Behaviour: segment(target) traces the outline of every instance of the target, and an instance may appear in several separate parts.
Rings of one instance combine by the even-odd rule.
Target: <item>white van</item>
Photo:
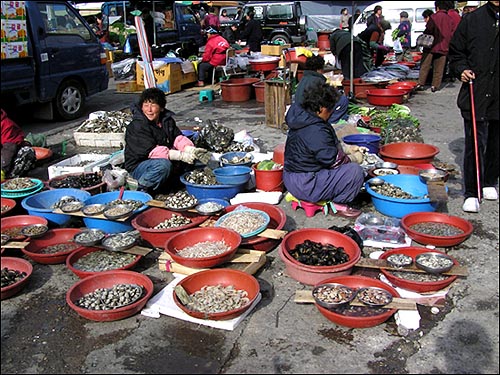
[[[415,48],[417,38],[425,29],[426,24],[422,16],[422,12],[427,9],[430,9],[435,12],[434,1],[380,1],[367,6],[355,22],[353,31],[355,36],[366,29],[366,19],[373,13],[375,6],[380,5],[382,8],[382,14],[386,20],[391,23],[391,30],[387,30],[385,34],[384,45],[392,47],[393,43],[391,34],[393,30],[399,26],[400,22],[400,12],[405,11],[408,13],[410,21],[412,25],[411,36],[411,46]]]

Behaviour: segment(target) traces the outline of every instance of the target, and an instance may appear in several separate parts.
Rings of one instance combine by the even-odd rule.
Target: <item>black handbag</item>
[[[423,34],[419,35],[416,41],[416,43],[417,47],[430,48],[433,46],[434,40],[434,36],[429,34]]]

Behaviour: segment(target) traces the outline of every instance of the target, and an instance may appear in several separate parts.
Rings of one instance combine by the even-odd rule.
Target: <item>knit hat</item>
[[[218,34],[218,31],[212,27],[209,27],[205,30],[207,34]]]

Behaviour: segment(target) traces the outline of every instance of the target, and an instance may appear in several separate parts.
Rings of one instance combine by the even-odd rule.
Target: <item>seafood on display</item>
[[[109,207],[117,205],[131,205],[134,211],[142,207],[144,204],[143,202],[139,200],[128,199],[122,200],[124,199],[118,199],[111,201],[106,205]]]
[[[91,310],[110,310],[115,309],[134,303],[142,297],[143,293],[143,287],[136,284],[117,284],[110,288],[99,288],[90,293],[86,294],[75,302],[76,305],[83,308]]]
[[[168,219],[167,219],[160,223],[154,226],[153,229],[163,229],[174,228],[183,226],[187,225],[191,223],[190,219],[181,215],[174,214]]]
[[[313,295],[317,300],[322,302],[325,304],[341,304],[349,302],[353,299],[356,293],[355,290],[345,285],[332,283],[333,284],[324,284],[319,286],[313,290]]]
[[[54,209],[60,209],[64,206],[70,203],[74,202],[81,203],[83,208],[83,202],[77,199],[76,197],[72,196],[64,196],[62,197],[49,208]]]
[[[295,246],[290,252],[290,254],[294,259],[303,264],[314,266],[329,266],[338,265],[349,261],[349,256],[345,251],[343,247],[336,247],[330,244],[324,244],[306,239],[304,242]]]
[[[96,172],[92,173],[84,173],[76,175],[70,175],[53,179],[49,182],[49,186],[53,188],[75,188],[79,189],[92,187],[102,183],[102,177],[99,173]]]
[[[1,271],[1,288],[3,288],[13,284],[21,280],[27,276],[27,273],[22,271],[11,269],[4,267]]]
[[[410,226],[410,229],[416,232],[428,235],[437,236],[455,236],[460,235],[465,233],[462,229],[450,224],[445,223],[433,222],[422,222]]]
[[[252,210],[239,210],[238,212],[234,211],[229,215],[221,220],[219,224],[220,227],[231,229],[237,232],[241,235],[246,235],[251,233],[257,230],[263,226],[266,222],[266,218],[262,215]]]
[[[2,189],[10,191],[27,189],[28,188],[33,187],[37,184],[29,178],[23,177],[19,177],[21,178],[14,178],[9,180],[2,184]]]
[[[130,264],[136,259],[136,255],[117,252],[110,252],[106,250],[97,250],[99,251],[94,251],[87,254],[78,259],[72,266],[80,271],[93,272],[100,272],[122,268]]]
[[[75,243],[59,243],[61,244],[56,244],[48,246],[43,248],[38,251],[38,253],[43,254],[54,254],[62,252],[67,252],[78,248],[81,246]]]
[[[124,133],[127,125],[131,122],[132,118],[132,114],[119,111],[108,111],[110,112],[103,111],[104,113],[92,119],[87,119],[77,128],[76,132],[97,133]]]
[[[393,198],[402,199],[417,199],[422,197],[416,197],[399,187],[385,181],[382,185],[372,185],[371,188],[373,191],[379,194]]]
[[[190,295],[190,302],[185,306],[189,309],[193,311],[205,313],[222,313],[241,308],[249,303],[248,293],[244,290],[236,289],[233,285],[223,286],[219,284],[217,285],[205,285],[199,290],[191,294]]]
[[[177,251],[177,255],[182,257],[189,258],[203,258],[216,256],[224,253],[230,250],[232,248],[223,241],[206,241],[197,243],[191,246],[186,247]]]
[[[192,171],[184,176],[186,181],[193,184],[202,185],[218,185],[215,175],[210,168],[205,168],[201,170],[200,169]]]
[[[168,195],[164,201],[167,208],[180,209],[184,209],[193,207],[197,203],[197,199],[186,191],[182,190],[175,193]]]

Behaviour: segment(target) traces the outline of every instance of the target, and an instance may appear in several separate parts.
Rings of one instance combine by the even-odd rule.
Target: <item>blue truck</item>
[[[106,53],[91,27],[70,3],[65,1],[2,1],[2,44],[1,67],[1,93],[2,107],[11,109],[26,104],[35,104],[34,109],[37,118],[51,120],[56,119],[71,120],[82,116],[87,97],[108,89],[109,76],[106,66]]]

